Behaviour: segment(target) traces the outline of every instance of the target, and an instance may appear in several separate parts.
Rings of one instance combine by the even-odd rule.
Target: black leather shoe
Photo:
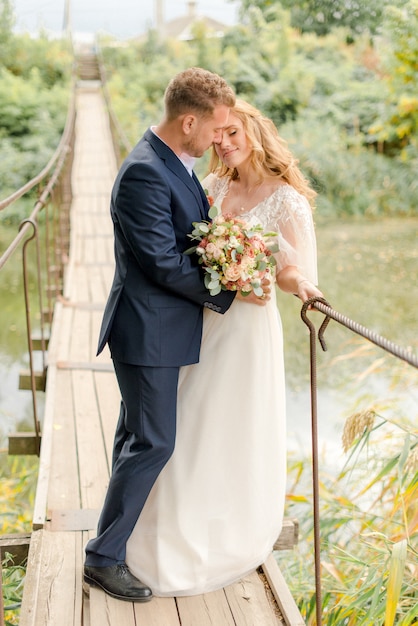
[[[125,564],[115,564],[115,565],[103,567],[97,567],[84,565],[84,581],[92,586],[99,587],[112,597],[122,600],[134,602],[145,602],[152,599],[152,593],[151,589],[134,576]]]

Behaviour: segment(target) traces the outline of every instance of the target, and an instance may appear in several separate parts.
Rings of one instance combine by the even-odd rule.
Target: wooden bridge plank
[[[174,598],[158,598],[154,597],[151,602],[143,603],[135,603],[134,610],[136,621],[136,626],[180,626],[179,618],[176,605],[176,602]],[[195,622],[195,625],[200,624],[199,622]]]
[[[77,509],[81,506],[80,498],[75,427],[73,415],[74,411],[73,397],[74,393],[71,375],[68,371],[58,371],[55,378],[54,403],[54,412],[52,429],[51,455],[48,491],[48,508],[57,509]]]
[[[120,394],[115,375],[113,372],[95,372],[94,374],[100,413],[103,432],[109,467],[111,466],[114,435],[120,408]]]
[[[225,588],[225,593],[232,611],[236,626],[252,626],[255,624],[261,624],[264,626],[277,626],[283,624],[277,613],[268,599],[264,585],[257,573],[255,571],[236,583]]]
[[[106,266],[110,265],[113,269],[114,265],[113,242],[113,235],[111,232],[107,233],[101,227],[101,221],[102,220],[98,219],[99,224],[98,226],[98,230],[100,234],[100,245],[97,245],[96,251],[97,257],[97,263],[102,266],[105,265],[107,274],[113,275],[113,272],[114,271],[109,272],[109,267]]]
[[[108,293],[105,289],[105,286],[102,280],[102,271],[100,265],[96,264],[89,268],[90,288],[90,301],[98,303],[103,303],[103,308],[101,312],[102,314],[104,309],[105,303],[107,299]]]
[[[54,350],[51,352],[51,345],[49,346],[48,355],[48,360],[49,364],[59,361],[67,361],[69,358],[69,354],[71,337],[72,319],[73,313],[72,309],[66,306],[67,300],[63,297],[57,304],[55,308],[53,327],[55,330],[51,337],[51,341],[53,341]]]
[[[225,626],[237,626],[241,623],[235,621],[232,615],[231,610],[223,589],[214,592],[193,596],[178,597],[177,602],[178,610],[181,626],[195,626],[199,623],[199,626],[215,626],[218,624]]]
[[[109,469],[105,452],[102,427],[99,417],[99,410],[97,404],[93,373],[87,370],[82,371],[74,370],[72,374],[73,384],[77,392],[74,398],[74,405],[77,434],[78,468],[80,479],[80,490],[83,507],[92,509],[101,507],[104,497],[109,475]]]
[[[79,539],[75,533],[53,533],[43,530],[39,530],[33,533],[29,552],[28,565],[32,572],[37,571],[37,576],[32,575],[25,584],[25,589],[20,616],[20,626],[74,626],[80,623],[81,599],[80,588],[76,580],[76,566],[77,544]]]
[[[107,345],[100,355],[96,356],[98,340],[103,315],[102,311],[91,311],[91,335],[90,354],[91,360],[100,363],[109,363],[111,362],[109,349]]]
[[[90,587],[89,596],[90,624],[100,626],[136,626],[136,622],[135,617],[133,603],[114,599],[98,588]]]
[[[73,326],[71,336],[71,341],[69,355],[69,360],[79,362],[87,362],[91,360],[91,350],[90,352],[91,342],[90,315],[90,310],[79,308],[73,308]]]
[[[90,302],[89,283],[86,268],[78,264],[75,268],[73,273],[74,275],[73,282],[74,280],[74,285],[71,291],[70,298],[73,303],[84,302]]]

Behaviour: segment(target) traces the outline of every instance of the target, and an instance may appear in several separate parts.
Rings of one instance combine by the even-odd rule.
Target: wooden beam
[[[2,564],[0,559],[0,626],[4,626],[4,605],[3,600],[2,581]]]
[[[38,455],[40,449],[41,437],[36,437],[35,432],[18,432],[8,435],[8,455]]]
[[[299,524],[297,519],[289,518],[284,519],[281,532],[273,547],[273,550],[287,550],[292,549],[298,544],[298,540]]]
[[[0,536],[0,561],[4,560],[7,552],[13,556],[13,565],[20,565],[24,564],[27,558],[29,549],[31,534],[12,534],[8,535],[4,535]]]
[[[19,389],[24,390],[31,390],[31,375],[29,370],[24,370],[20,372],[19,379]],[[46,385],[46,371],[39,371],[34,373],[35,381],[35,387],[37,391],[45,391]]]
[[[43,341],[42,338],[38,336],[35,337],[32,337],[32,346],[33,350],[39,351],[48,349],[49,339],[49,337],[44,337]]]
[[[262,569],[266,577],[287,626],[307,626],[301,614],[274,557],[271,553],[262,566]]]
[[[54,312],[49,309],[44,309],[42,312],[41,316],[42,318],[42,322],[46,323],[50,323],[52,321],[53,313]]]

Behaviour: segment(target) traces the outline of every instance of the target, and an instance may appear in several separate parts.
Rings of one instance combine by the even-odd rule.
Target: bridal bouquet
[[[215,206],[211,206],[209,213],[211,221],[193,222],[193,232],[187,236],[199,243],[185,252],[189,254],[195,252],[199,257],[199,263],[204,265],[205,273],[205,285],[212,296],[217,295],[222,290],[240,291],[244,295],[248,295],[252,290],[258,297],[263,295],[262,281],[265,277],[272,274],[276,262],[272,254],[278,250],[276,233],[264,233],[261,224],[251,225],[235,217],[223,216]],[[275,237],[275,242],[271,241],[271,237]]]

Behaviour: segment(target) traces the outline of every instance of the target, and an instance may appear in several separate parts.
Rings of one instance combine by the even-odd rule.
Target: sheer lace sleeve
[[[289,193],[285,194],[278,215],[279,242],[278,263],[279,270],[289,265],[296,265],[303,275],[316,285],[318,284],[316,239],[311,208],[306,198],[296,192],[293,188],[288,187]]]
[[[279,251],[276,255],[277,265],[277,272],[289,265],[297,266],[301,273],[316,285],[318,281],[317,270],[317,259],[316,240],[311,208],[307,199],[289,185],[282,185],[272,195],[254,209],[257,216],[261,218],[263,226],[279,233]]]
[[[220,208],[222,206],[222,202],[228,190],[228,178],[219,178],[215,173],[211,173],[203,179],[201,183],[202,187],[208,191],[209,195],[213,197],[215,205]]]

